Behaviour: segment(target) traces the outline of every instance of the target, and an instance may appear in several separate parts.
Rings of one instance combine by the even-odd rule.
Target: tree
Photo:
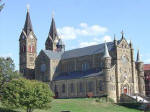
[[[3,9],[4,5],[4,3],[0,5],[0,11]],[[1,3],[1,0],[0,1]]]
[[[20,77],[21,75],[19,72],[15,71],[15,65],[13,61],[10,57],[6,58],[0,57],[0,94],[1,92],[1,88],[4,83],[10,81],[11,79]]]
[[[49,84],[47,84],[33,80],[29,80],[21,78],[19,79],[14,79],[9,82],[4,84],[2,92],[3,93],[1,97],[2,97],[1,100],[3,105],[12,108],[22,108],[26,109],[26,112],[31,112],[35,109],[46,109],[51,107],[51,105],[50,104],[53,98],[53,94],[48,85]]]

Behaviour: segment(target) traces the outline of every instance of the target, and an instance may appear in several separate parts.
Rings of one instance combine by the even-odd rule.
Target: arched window
[[[23,53],[26,52],[26,46],[24,44],[21,48],[21,52]]]
[[[83,63],[82,66],[82,71],[85,71],[89,69],[89,64],[87,63]]]
[[[81,81],[79,84],[79,92],[83,92],[83,85]]]
[[[92,92],[93,90],[93,82],[91,81],[89,82],[88,83],[88,92]]]
[[[75,92],[74,91],[74,86],[72,82],[70,86],[71,90],[71,93]]]
[[[56,93],[58,90],[58,88],[56,84],[54,90]]]
[[[65,93],[65,84],[63,84],[62,87],[62,93]]]
[[[99,91],[103,91],[103,83],[100,79],[99,84]]]
[[[34,46],[33,45],[29,45],[29,52],[32,53],[34,52]]]

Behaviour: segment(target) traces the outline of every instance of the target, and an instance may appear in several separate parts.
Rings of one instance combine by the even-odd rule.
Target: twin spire
[[[31,31],[33,32],[32,23],[30,17],[29,9],[29,5],[27,5],[27,11],[26,18],[25,22],[24,27],[23,29],[27,36],[28,36]],[[50,35],[53,40],[56,36],[58,36],[55,23],[54,18],[54,13],[52,16],[52,20],[49,33],[49,37]]]
[[[33,32],[32,23],[30,18],[29,9],[29,4],[27,7],[27,13],[24,27],[23,29],[27,36],[28,36],[31,31]]]
[[[52,16],[51,27],[50,25],[49,37],[50,35],[53,40],[55,39],[55,37],[59,37],[58,36],[55,23],[54,18],[54,16]]]

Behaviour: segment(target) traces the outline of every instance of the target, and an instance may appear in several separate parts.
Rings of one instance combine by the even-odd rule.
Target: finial
[[[137,62],[141,62],[140,52],[138,48],[137,57]]]
[[[116,35],[114,33],[114,42],[116,39]]]
[[[52,11],[52,18],[54,18],[55,13],[56,12]]]
[[[131,39],[129,44],[132,49],[132,42]]]
[[[130,44],[132,44],[132,41],[130,39]]]
[[[123,30],[121,31],[122,37],[123,39],[124,37],[124,31]]]
[[[31,5],[27,4],[27,12],[29,12],[30,6]]]
[[[116,35],[114,33],[114,44],[117,45]]]

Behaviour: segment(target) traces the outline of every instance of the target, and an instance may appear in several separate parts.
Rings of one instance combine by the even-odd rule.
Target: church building
[[[138,50],[137,57],[137,61],[134,60],[134,51],[132,43],[128,43],[124,36],[122,32],[122,36],[119,41],[115,39],[111,42],[102,43],[100,44],[66,51],[65,46],[62,40],[58,35],[55,23],[54,16],[52,19],[49,33],[47,38],[45,42],[45,49],[42,49],[38,55],[37,52],[37,38],[34,33],[30,17],[29,10],[27,12],[25,24],[20,36],[19,43],[19,62],[20,71],[26,78],[31,79],[42,81],[49,84],[51,89],[55,94],[57,98],[69,98],[86,97],[90,95],[97,97],[105,95],[114,100],[114,102],[119,102],[121,94],[126,94],[131,96],[137,93],[145,96],[145,89],[144,76],[143,63],[140,58],[140,54]]]

